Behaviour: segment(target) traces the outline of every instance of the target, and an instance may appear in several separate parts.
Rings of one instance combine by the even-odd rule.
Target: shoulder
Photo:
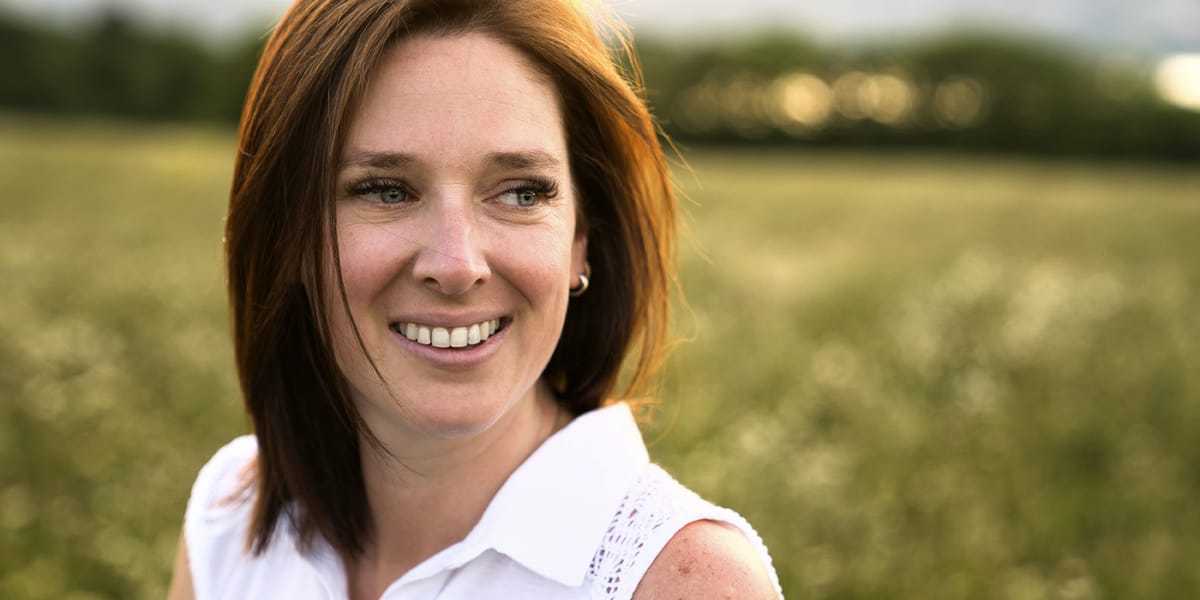
[[[659,553],[643,577],[633,596],[634,600],[649,600],[687,598],[692,599],[778,599],[779,595],[757,551],[742,531],[726,523],[709,520],[698,520],[690,523],[679,530]]]
[[[590,574],[597,586],[595,596],[612,600],[672,598],[777,598],[781,595],[769,552],[752,526],[736,512],[710,503],[679,483],[657,465],[650,464],[627,493],[593,559]]]
[[[246,533],[251,514],[253,494],[252,477],[257,455],[257,445],[253,436],[243,436],[234,440],[217,451],[201,469],[193,485],[184,520],[183,546],[180,551],[176,569],[176,578],[182,578],[185,570],[196,598],[210,598],[219,596],[214,587],[229,576],[245,556]]]
[[[216,486],[239,479],[243,470],[252,465],[258,453],[257,439],[252,435],[243,435],[232,440],[216,451],[213,455],[201,469],[196,481],[199,486],[206,487],[203,491],[208,491],[207,487]]]
[[[250,490],[248,486],[257,455],[257,443],[254,436],[246,435],[234,439],[216,452],[213,456],[201,469],[193,485],[187,508],[189,517],[196,518],[212,517],[214,512],[224,513],[235,500],[242,499]]]

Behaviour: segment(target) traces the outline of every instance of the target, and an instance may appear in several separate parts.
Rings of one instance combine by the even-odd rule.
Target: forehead
[[[351,119],[345,152],[398,151],[464,158],[499,151],[530,150],[565,155],[566,147],[559,97],[551,81],[518,50],[484,33],[467,33],[448,36],[420,35],[397,43],[385,52],[370,79],[366,94]]]

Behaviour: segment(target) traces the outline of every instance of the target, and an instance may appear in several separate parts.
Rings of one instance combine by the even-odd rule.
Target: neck
[[[373,526],[364,554],[347,564],[353,590],[373,590],[363,596],[377,598],[390,583],[424,560],[464,538],[478,522],[491,500],[512,472],[550,436],[569,421],[569,414],[558,404],[545,386],[539,384],[529,398],[521,400],[495,424],[484,431],[471,436],[426,438],[374,431],[389,453],[376,452],[367,442],[362,444],[362,465],[365,488]]]

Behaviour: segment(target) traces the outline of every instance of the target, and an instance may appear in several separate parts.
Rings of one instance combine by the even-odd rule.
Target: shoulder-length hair
[[[322,268],[338,264],[334,196],[336,171],[349,123],[379,59],[389,46],[413,34],[487,33],[521,51],[554,82],[560,96],[570,164],[593,272],[587,294],[571,300],[561,338],[543,373],[562,404],[578,415],[602,405],[613,393],[627,355],[636,355],[623,396],[641,393],[665,355],[670,288],[674,281],[675,204],[657,130],[644,101],[637,64],[622,28],[610,27],[603,37],[592,20],[597,16],[570,0],[298,0],[272,34],[253,79],[242,116],[225,236],[226,262],[236,360],[243,396],[260,447],[255,475],[255,505],[248,543],[259,554],[272,542],[279,519],[290,518],[304,546],[318,533],[344,556],[361,553],[371,526],[360,466],[360,439],[373,440],[357,411],[335,361],[326,315],[331,303],[345,303],[344,288],[323,289]]]

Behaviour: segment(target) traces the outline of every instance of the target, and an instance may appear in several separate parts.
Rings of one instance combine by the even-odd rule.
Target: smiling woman
[[[403,156],[402,160],[352,162],[339,173],[337,212],[340,271],[349,311],[334,307],[329,316],[337,359],[367,422],[397,422],[391,438],[488,433],[519,403],[539,399],[550,415],[565,410],[540,376],[556,344],[567,310],[567,281],[583,270],[587,234],[576,226],[575,200],[555,190],[571,190],[566,141],[555,91],[517,51],[485,34],[465,33],[450,37],[416,36],[395,45],[383,57],[348,130],[345,152],[353,156]],[[479,330],[481,322],[490,333],[485,343]],[[469,344],[471,328],[477,331],[475,343]],[[409,447],[418,440],[404,440],[399,447]]]
[[[673,261],[674,200],[650,115],[582,9],[567,0],[402,2],[381,0],[301,1],[283,18],[265,52],[246,103],[227,224],[226,249],[237,365],[254,434],[232,441],[205,466],[192,489],[172,594],[179,598],[656,598],[660,596],[774,598],[781,593],[763,543],[744,518],[697,498],[650,462],[624,397],[638,393],[662,359]],[[615,390],[618,373],[631,350],[637,356],[629,389]]]

